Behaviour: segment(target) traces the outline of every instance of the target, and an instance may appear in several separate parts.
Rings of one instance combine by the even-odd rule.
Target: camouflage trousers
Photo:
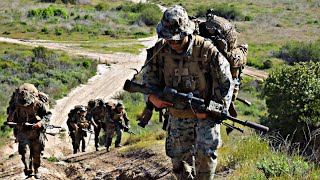
[[[189,179],[193,179],[202,180],[202,179],[211,180],[213,179],[217,163],[217,148],[220,147],[222,142],[220,134],[220,125],[215,123],[212,119],[201,120],[193,119],[187,119],[189,118],[182,119],[170,116],[169,121],[169,129],[168,134],[166,140],[166,151],[167,155],[171,158],[173,166],[173,171],[177,178],[183,180]]]
[[[96,148],[99,147],[99,137],[101,129],[103,129],[104,133],[106,130],[106,123],[101,122],[97,121],[96,124],[98,125],[95,129],[94,127],[95,137],[95,146]],[[102,144],[105,144],[105,136],[104,134]]]
[[[22,129],[17,131],[16,137],[18,141],[18,151],[21,156],[22,156],[21,159],[25,167],[25,172],[27,171],[31,171],[32,173],[32,169],[33,167],[35,171],[36,170],[40,167],[41,163],[41,152],[44,150],[45,144],[44,145],[45,137],[44,133],[40,132],[40,130],[24,129]],[[26,151],[29,149],[29,152]]]
[[[80,127],[77,132],[76,130],[75,133],[75,137],[74,148],[73,146],[74,150],[74,153],[77,153],[80,149],[80,144],[81,142],[81,146],[82,152],[85,152],[85,138],[87,135],[85,131],[83,131]]]
[[[114,133],[115,131],[117,136],[116,138],[115,145],[119,145],[121,141],[122,137],[122,130],[116,123],[110,122],[108,124],[107,122],[106,131],[106,147],[107,147],[111,146],[113,135],[114,137]]]

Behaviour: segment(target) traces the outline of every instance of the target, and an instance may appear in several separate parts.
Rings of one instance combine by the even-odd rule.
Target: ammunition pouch
[[[89,126],[89,124],[87,123],[79,123],[78,126],[79,128],[84,129],[88,128]]]
[[[196,116],[192,110],[190,109],[186,110],[182,110],[170,107],[168,109],[172,116],[179,118],[196,118]]]

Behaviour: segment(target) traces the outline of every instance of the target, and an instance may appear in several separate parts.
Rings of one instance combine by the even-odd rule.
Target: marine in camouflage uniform
[[[234,87],[230,70],[229,62],[216,48],[211,41],[199,36],[193,34],[195,27],[193,23],[189,20],[187,13],[183,7],[176,5],[166,10],[157,28],[157,33],[161,39],[152,48],[148,49],[148,58],[155,56],[151,61],[146,62],[143,77],[144,84],[156,86],[160,88],[168,87],[176,89],[178,92],[187,93],[192,92],[194,96],[205,99],[206,101],[213,100],[222,104],[228,109],[230,104]],[[220,128],[219,121],[208,116],[204,113],[195,113],[190,109],[186,108],[183,110],[173,108],[171,103],[162,100],[153,93],[145,97],[150,102],[158,108],[168,108],[170,112],[169,117],[168,134],[166,140],[166,153],[171,158],[173,166],[173,171],[177,178],[182,180],[191,179],[213,179],[215,170],[217,163],[217,148],[221,146]],[[193,169],[193,163],[195,163],[195,169]],[[195,162],[192,155],[194,152]]]
[[[41,164],[41,153],[44,149],[45,145],[45,141],[44,126],[48,124],[50,120],[51,113],[46,105],[41,101],[37,98],[38,94],[38,90],[31,84],[25,83],[16,89],[13,101],[10,104],[8,111],[9,115],[7,120],[18,124],[15,128],[15,135],[18,142],[18,151],[21,156],[21,159],[24,165],[24,171],[25,175],[29,176],[34,172],[36,179],[40,178],[40,174],[38,170]],[[27,145],[30,151],[30,156],[26,158],[27,150]],[[35,124],[31,127],[23,124],[28,123]]]
[[[123,124],[123,120],[124,122],[127,130],[128,129],[130,128],[129,119],[127,118],[127,114],[125,110],[123,109],[125,108],[122,103],[117,103],[117,105],[113,108],[112,109],[110,115],[107,119],[106,139],[107,140],[106,145],[106,150],[109,151],[109,147],[110,147],[112,143],[112,139],[115,131],[117,135],[115,143],[115,147],[121,147],[120,142],[121,144],[122,133],[122,129],[124,128]]]
[[[85,152],[85,138],[87,135],[85,130],[87,130],[89,126],[89,124],[87,120],[86,119],[86,114],[87,110],[83,105],[83,107],[79,109],[79,111],[75,114],[73,116],[71,120],[71,125],[74,131],[75,137],[74,150],[74,154],[75,154],[79,151],[80,147],[80,143],[82,144],[81,149],[82,147],[82,152]]]
[[[95,143],[96,151],[98,151],[99,143],[99,135],[102,128],[105,134],[106,130],[106,119],[108,114],[108,110],[107,107],[102,99],[98,99],[97,101],[97,105],[91,110],[89,119],[91,119],[91,123],[92,123],[94,127],[95,137]],[[105,144],[105,135],[103,135],[104,139],[103,141]]]

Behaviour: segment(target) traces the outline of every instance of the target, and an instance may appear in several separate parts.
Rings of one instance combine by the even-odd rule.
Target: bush
[[[129,22],[133,24],[136,23],[137,23],[140,21],[144,22],[147,26],[151,26],[155,25],[159,22],[161,18],[163,13],[162,12],[158,6],[154,4],[144,3],[136,3],[138,4],[132,3],[127,3],[116,8],[118,10],[124,13]]]
[[[253,20],[253,16],[249,15],[247,15],[246,17],[245,15],[244,21],[252,21]]]
[[[87,59],[89,60],[84,60],[82,64],[85,69],[87,69],[91,67],[91,60]]]
[[[47,27],[45,27],[41,29],[41,32],[47,34],[49,33],[49,31]]]
[[[273,71],[266,80],[265,87],[266,104],[268,108],[268,120],[267,125],[271,128],[269,129],[280,131],[281,136],[292,138],[296,142],[307,143],[305,132],[310,132],[310,133],[320,125],[320,62],[316,63],[310,62],[308,63],[300,63],[293,66],[286,66],[280,69]]]
[[[217,5],[217,4],[215,5],[199,5],[192,8],[193,12],[194,10],[194,15],[198,17],[204,16],[207,13],[208,9],[212,9],[213,10],[213,14],[223,17],[227,19],[236,20],[244,20],[244,16],[240,11],[240,10],[233,6],[231,6],[227,4],[223,4]]]
[[[58,36],[59,36],[63,34],[63,29],[60,27],[56,27],[55,30],[55,35]]]
[[[84,17],[85,20],[92,20],[93,19],[92,15],[88,14],[85,14]]]
[[[308,163],[304,161],[300,158],[295,158],[291,159],[285,155],[276,154],[269,157],[264,158],[261,162],[257,163],[257,168],[263,172],[267,179],[274,177],[280,177],[281,175],[300,176],[301,178],[308,174],[310,168]]]
[[[105,11],[107,8],[107,4],[105,3],[99,2],[101,3],[98,3],[95,7],[96,10],[99,11]]]
[[[150,4],[141,11],[141,15],[140,17],[143,22],[148,26],[152,26],[157,25],[160,20],[162,16],[162,14],[160,9],[157,5],[153,4]]]
[[[263,62],[263,69],[268,69],[272,68],[272,61],[271,60],[267,60]]]
[[[318,40],[314,42],[294,42],[288,43],[281,47],[279,52],[277,54],[276,52],[276,57],[283,59],[289,63],[290,64],[292,64],[296,62],[308,62],[306,61],[320,62],[320,40]]]
[[[61,8],[57,8],[52,6],[50,6],[46,8],[32,9],[27,12],[27,16],[30,17],[36,17],[42,19],[46,19],[50,18],[54,16],[61,17],[65,19],[69,18],[70,15],[69,14],[67,11]]]

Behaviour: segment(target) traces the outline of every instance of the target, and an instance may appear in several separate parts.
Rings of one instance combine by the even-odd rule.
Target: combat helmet
[[[37,97],[39,92],[38,91],[36,87],[32,84],[28,83],[24,83],[24,84],[17,88],[15,94],[15,102],[19,105],[23,106],[27,106],[35,102],[35,98]]]
[[[85,106],[81,106],[78,110],[78,112],[86,112],[87,110]]]
[[[98,106],[105,106],[105,103],[103,99],[99,98],[98,97],[97,102]]]
[[[174,5],[166,10],[164,13],[160,23],[158,25],[156,29],[157,31],[158,36],[167,40],[181,40],[186,36],[193,33],[195,30],[195,24],[190,20],[186,11],[183,7],[178,5]]]
[[[88,102],[88,107],[93,108],[96,106],[96,101],[94,99],[90,99]]]
[[[115,107],[116,108],[120,108],[124,109],[125,108],[123,104],[119,102],[118,102]]]

